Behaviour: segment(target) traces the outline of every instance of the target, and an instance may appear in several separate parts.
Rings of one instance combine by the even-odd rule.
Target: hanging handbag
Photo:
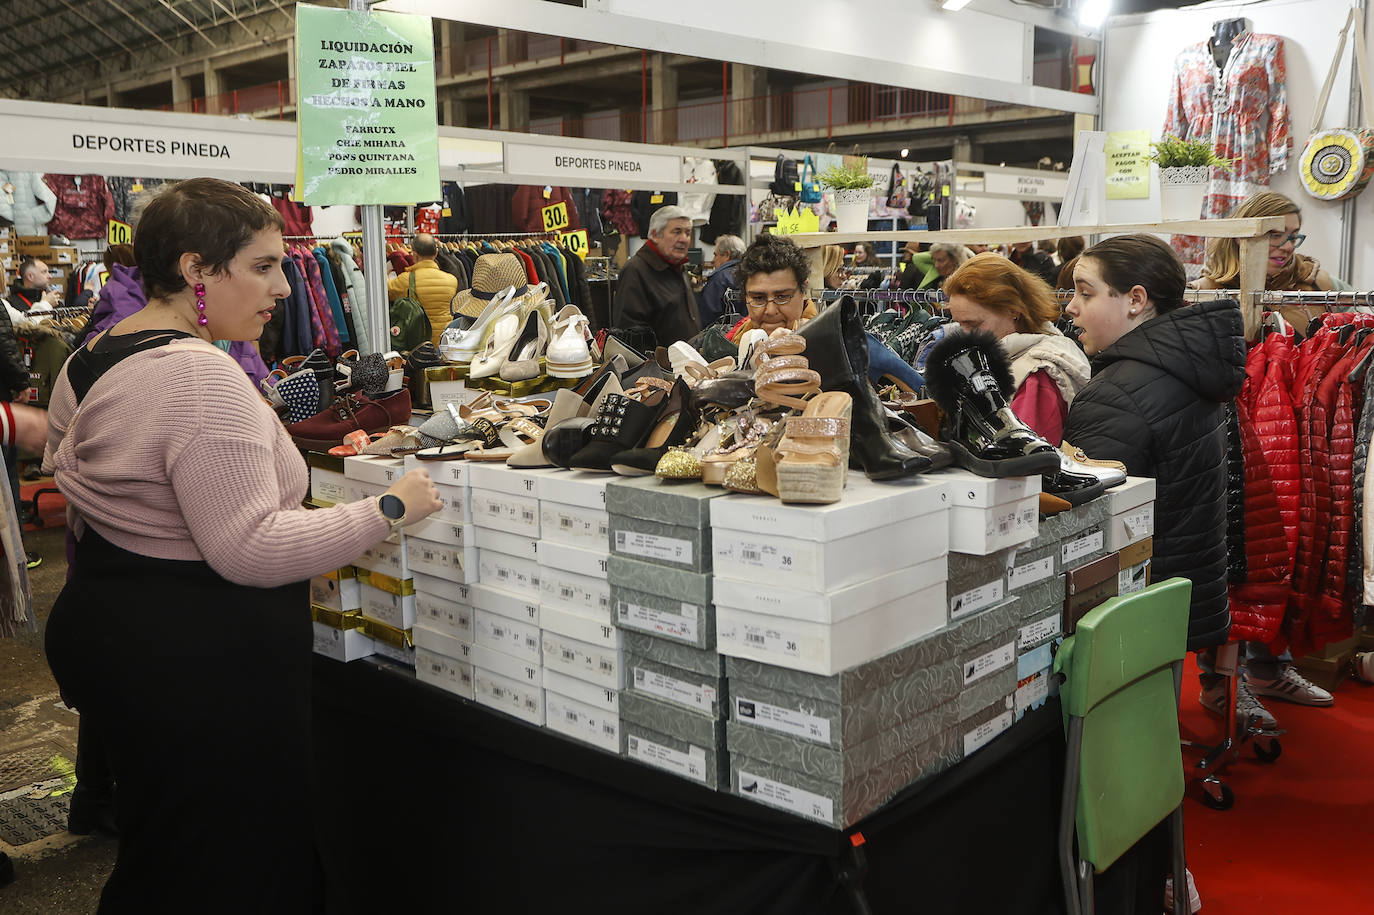
[[[908,207],[909,199],[906,181],[899,168],[898,164],[894,162],[889,180],[889,189],[887,199],[887,205],[892,208],[904,210]]]
[[[793,159],[787,158],[779,154],[776,161],[774,178],[768,187],[771,192],[781,197],[795,196],[800,190],[800,181],[797,162]]]
[[[1359,193],[1374,174],[1374,117],[1371,113],[1370,89],[1365,61],[1363,13],[1357,8],[1352,8],[1347,18],[1328,74],[1317,101],[1310,135],[1300,158],[1299,180],[1308,193],[1321,200],[1351,199]],[[1319,129],[1342,57],[1347,36],[1353,26],[1354,68],[1359,75],[1365,127],[1352,128]]]
[[[820,184],[816,179],[816,171],[811,156],[807,155],[804,159],[801,171],[800,201],[804,204],[813,204],[821,201],[822,195],[822,189]]]

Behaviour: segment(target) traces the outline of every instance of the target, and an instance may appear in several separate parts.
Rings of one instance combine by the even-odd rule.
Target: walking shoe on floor
[[[1293,666],[1289,665],[1283,668],[1279,676],[1272,680],[1263,680],[1251,676],[1247,678],[1253,694],[1276,698],[1302,705],[1323,707],[1333,705],[1334,699],[1332,694],[1303,677]]]
[[[37,553],[32,551],[26,551],[26,568],[29,570],[33,570],[42,564],[43,560],[41,556]]]
[[[1238,719],[1248,719],[1250,723],[1264,730],[1277,730],[1277,720],[1255,697],[1246,681],[1242,680],[1237,685],[1236,713]],[[1224,677],[1211,686],[1204,688],[1199,695],[1199,702],[1208,711],[1219,716],[1224,716],[1224,704],[1226,692],[1226,681]]]
[[[1201,911],[1202,905],[1201,899],[1196,887],[1194,879],[1190,869],[1185,869],[1188,901],[1188,911],[1191,915],[1195,915]],[[1165,912],[1171,915],[1175,910],[1173,890],[1173,878],[1171,874],[1166,879],[1165,906]]]

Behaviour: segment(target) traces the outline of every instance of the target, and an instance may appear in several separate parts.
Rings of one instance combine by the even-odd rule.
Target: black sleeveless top
[[[194,338],[193,334],[172,330],[151,329],[118,336],[108,331],[91,346],[80,348],[71,358],[67,368],[68,381],[79,405],[98,379],[123,360],[135,354],[167,344],[177,339]]]

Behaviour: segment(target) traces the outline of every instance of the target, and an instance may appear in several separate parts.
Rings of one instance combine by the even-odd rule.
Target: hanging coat
[[[1243,524],[1244,578],[1231,582],[1228,588],[1231,604],[1232,624],[1230,640],[1270,642],[1277,637],[1285,612],[1291,588],[1292,562],[1283,521],[1271,475],[1250,410],[1242,398],[1237,403],[1237,428],[1243,462],[1241,499]]]

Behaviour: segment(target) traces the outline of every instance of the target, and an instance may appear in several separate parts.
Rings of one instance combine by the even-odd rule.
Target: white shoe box
[[[624,688],[625,664],[618,631],[613,636],[614,646],[586,641],[545,628],[542,631],[543,657],[545,666],[604,688],[619,690]],[[561,628],[567,628],[565,618],[557,622]],[[549,611],[543,615],[546,621],[556,611]]]
[[[488,645],[474,644],[471,648],[471,662],[475,668],[494,673],[524,685],[537,691],[542,689],[542,670],[540,665],[531,663]]]
[[[471,664],[473,645],[470,641],[461,639],[447,632],[438,630],[423,623],[419,623],[411,630],[411,639],[415,648]]]
[[[478,525],[473,528],[473,544],[480,549],[501,553],[536,562],[540,560],[538,540],[520,535]]]
[[[385,539],[370,546],[353,562],[356,567],[380,574],[398,580],[405,580],[411,577],[409,563],[399,534],[393,533]]]
[[[309,471],[310,483],[310,497],[312,501],[325,505],[331,505],[351,501],[348,497],[348,480],[342,472],[318,467],[311,467]]]
[[[344,473],[345,479],[380,485],[384,490],[395,483],[404,473],[404,463],[401,459],[369,455],[358,455],[343,458]]]
[[[469,605],[451,601],[444,597],[420,590],[418,581],[415,596],[417,617],[416,624],[458,639],[470,645],[474,640],[474,609]]]
[[[609,517],[605,507],[605,485],[612,478],[607,475],[573,471],[543,475],[538,478],[536,490],[540,505],[540,523],[541,539],[606,552],[609,540]]]
[[[612,616],[610,590],[606,572],[608,557],[604,548],[599,552],[541,539],[539,548],[541,602],[546,605],[573,610],[609,622]]]
[[[612,714],[618,719],[620,691],[600,686],[578,678],[570,676],[557,670],[545,667],[542,673],[542,684],[547,692],[556,693],[576,700],[584,704]]]
[[[473,522],[481,526],[530,538],[538,538],[540,534],[540,514],[538,501],[535,497],[473,487],[469,490]]]
[[[714,583],[714,600],[718,607],[728,607],[790,619],[831,625],[947,580],[947,564],[944,556],[875,576],[836,591],[822,592],[785,587],[765,578],[748,580],[716,576]]]
[[[477,703],[506,713],[537,726],[543,726],[545,722],[544,692],[542,687],[510,678],[489,670],[473,666],[474,698]]]
[[[589,549],[557,542],[541,542],[538,555],[541,565],[573,572],[585,576],[606,580],[608,573],[608,550],[604,541],[599,550]]]
[[[945,483],[919,477],[920,482],[876,483],[856,474],[851,476],[841,501],[822,505],[793,505],[746,495],[730,495],[709,501],[712,528],[771,536],[783,531],[791,538],[826,543],[842,541],[883,527],[945,510],[950,506]]]
[[[310,584],[311,603],[322,607],[341,612],[356,610],[361,608],[361,593],[355,570],[350,566],[345,570],[339,570],[320,576],[312,577]]]
[[[417,536],[407,536],[403,538],[407,569],[412,576],[421,573],[457,582],[476,583],[478,576],[479,558],[476,546],[464,546],[438,542]],[[461,528],[462,524],[451,526]]]
[[[470,663],[426,650],[417,645],[415,650],[416,660],[416,679],[434,686],[469,700],[474,698],[473,668]]]
[[[520,496],[534,499],[538,499],[538,481],[541,476],[547,475],[548,471],[528,468],[510,468],[503,462],[471,462],[468,472],[468,485],[474,488]]]
[[[929,477],[947,483],[952,507],[992,508],[1014,502],[1019,502],[1031,496],[1037,496],[1042,492],[1040,475],[1028,476],[993,478],[982,477],[962,469],[949,468]]]
[[[472,548],[477,545],[475,540],[476,530],[474,525],[452,521],[437,513],[401,529],[403,537],[413,537],[446,545]]]
[[[450,603],[473,606],[473,584],[454,581],[450,579],[421,572],[411,576],[415,592],[422,592],[442,599]]]
[[[545,688],[545,726],[550,730],[618,755],[624,751],[624,737],[618,714]]]
[[[395,580],[369,575],[360,582],[361,614],[398,630],[407,630],[412,628],[417,618],[416,597],[408,583],[403,584]]]
[[[720,653],[796,670],[828,676],[885,655],[910,641],[945,626],[947,618],[945,581],[941,581],[920,591],[885,603],[832,625],[791,619],[733,608],[717,603],[717,642]]]
[[[534,560],[488,549],[478,549],[479,583],[520,595],[534,603],[540,600],[540,571],[538,563]]]
[[[766,579],[783,587],[799,591],[833,592],[913,564],[941,557],[948,553],[948,523],[942,510],[824,542],[790,537],[778,533],[717,528],[712,530],[716,587],[723,578],[750,580]],[[722,603],[716,595],[717,607]]]
[[[1038,533],[1039,513],[1039,494],[1016,501],[988,508],[956,505],[949,513],[949,550],[954,552],[984,555],[1033,540]]]
[[[345,486],[346,501],[351,503],[368,499],[375,499],[383,494],[390,488],[386,485],[374,483],[353,479],[345,479]]]
[[[375,652],[373,640],[357,629],[339,630],[317,622],[312,622],[313,634],[313,652],[341,662],[347,662],[370,656]]]
[[[386,658],[408,668],[415,668],[415,650],[413,646],[397,646],[379,639],[374,639],[375,655]]]
[[[1153,478],[1128,477],[1127,482],[1107,492],[1111,515],[1105,526],[1107,551],[1116,551],[1152,536],[1154,532],[1154,503],[1156,492],[1156,484]]]
[[[584,614],[549,606],[541,606],[541,629],[617,652],[622,648],[622,637],[620,631],[604,617]]]
[[[474,644],[498,650],[538,667],[542,665],[541,650],[541,633],[538,625],[518,621],[499,614],[477,609],[473,618]]]
[[[477,584],[469,587],[472,605],[474,608],[502,615],[518,621],[539,625],[541,620],[541,610],[537,599],[531,599],[525,594],[502,589],[485,584]]]
[[[466,489],[469,485],[469,471],[476,463],[460,459],[436,461],[424,461],[413,455],[407,455],[403,460],[403,468],[405,472],[417,469],[425,469],[435,484],[453,488]]]

